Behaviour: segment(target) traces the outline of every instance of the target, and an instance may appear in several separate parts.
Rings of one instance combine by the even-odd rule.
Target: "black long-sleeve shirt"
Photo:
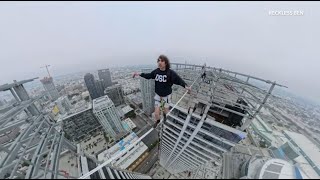
[[[164,97],[172,93],[172,88],[171,88],[173,84],[179,85],[183,87],[184,87],[187,85],[176,72],[170,69],[166,69],[165,71],[162,71],[158,68],[149,73],[141,73],[140,76],[146,79],[155,79],[155,91],[159,96]],[[167,76],[171,76],[169,80]]]

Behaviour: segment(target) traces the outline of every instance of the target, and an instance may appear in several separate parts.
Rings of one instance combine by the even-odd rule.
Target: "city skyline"
[[[309,98],[304,95],[302,95],[293,91],[292,90],[290,87],[286,88],[277,88],[276,86],[275,91],[276,92],[281,93],[283,97],[289,95],[289,97],[294,97],[295,100],[303,103],[307,103],[311,105],[320,105],[320,101],[316,100],[318,99]],[[65,76],[77,74],[81,73],[85,75],[87,73],[91,73],[93,74],[95,79],[98,79],[98,69],[87,69],[89,70],[76,71],[72,73],[68,71],[69,72],[64,72],[61,74],[51,76],[55,79],[58,78],[66,77]],[[139,68],[149,68],[152,66],[156,66],[154,65],[146,64],[142,64],[140,65],[135,65],[134,67],[136,68],[137,68],[139,72]],[[29,84],[27,84],[26,88],[28,89],[34,85],[32,84],[37,84],[37,86],[41,85],[42,86],[41,82],[34,81]],[[133,67],[134,66],[117,66],[117,67],[114,66],[110,68],[112,69],[115,68],[124,68]],[[42,75],[38,77],[45,77],[45,75]],[[0,93],[0,98],[1,100],[1,95],[5,93]],[[7,82],[13,81],[13,79],[8,81]],[[283,95],[283,91],[285,94],[287,95]],[[79,78],[82,79],[83,79],[83,77]],[[31,76],[29,77],[33,77],[35,76]],[[7,100],[9,99],[5,99],[3,100]],[[175,63],[177,62],[172,62]],[[42,74],[44,73],[39,73]]]

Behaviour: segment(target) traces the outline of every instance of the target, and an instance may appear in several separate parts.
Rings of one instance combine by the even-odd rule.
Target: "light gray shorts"
[[[165,108],[169,108],[169,103],[171,103],[171,94],[167,96],[163,97],[160,97],[157,93],[154,98],[155,100],[155,107],[160,107],[161,105],[161,98],[164,102],[164,106]]]

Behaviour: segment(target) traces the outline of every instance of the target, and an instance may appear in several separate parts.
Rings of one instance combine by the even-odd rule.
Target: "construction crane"
[[[48,67],[51,65],[46,65],[42,67],[39,68],[46,68],[49,78],[51,77],[49,72]]]

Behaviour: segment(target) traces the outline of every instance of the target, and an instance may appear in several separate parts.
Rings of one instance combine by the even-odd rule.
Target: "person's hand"
[[[189,95],[191,91],[191,87],[185,86],[185,88],[186,90],[187,88]]]
[[[134,72],[133,77],[134,79],[137,75],[138,77],[140,74],[136,72]]]

